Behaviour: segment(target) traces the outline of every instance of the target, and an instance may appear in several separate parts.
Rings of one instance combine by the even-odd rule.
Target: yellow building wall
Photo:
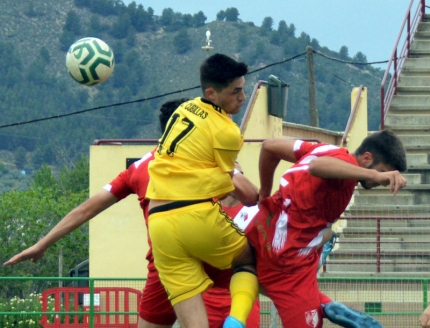
[[[147,263],[145,256],[148,250],[147,233],[141,209],[135,195],[132,195],[116,204],[90,221],[89,229],[90,237],[89,256],[91,277],[119,277],[142,278],[147,276]],[[245,174],[258,188],[259,186],[258,162],[262,139],[280,137],[288,137],[299,138],[310,138],[317,137],[320,141],[339,140],[339,134],[317,128],[303,127],[301,134],[299,126],[285,126],[280,118],[268,116],[267,97],[267,89],[264,83],[256,86],[253,97],[245,113],[241,127],[245,140],[243,147],[238,156],[238,160]],[[126,158],[139,158],[155,147],[155,145],[129,145],[94,145],[90,147],[90,195],[94,194],[113,179],[122,171],[126,169]],[[354,121],[349,142],[350,145],[354,146],[353,140],[367,134],[367,115],[364,124],[364,116],[363,111],[367,113],[367,101],[363,101],[362,107]],[[275,172],[273,191],[277,189],[279,178],[292,164],[282,161]]]
[[[354,87],[351,93],[351,109],[352,111],[356,102],[357,102],[357,107],[355,111],[356,112],[352,112],[348,123],[349,124],[349,130],[345,131],[346,135],[346,145],[341,145],[344,146],[352,153],[356,150],[363,140],[368,134],[368,120],[367,116],[368,112],[367,103],[367,88],[363,88],[362,92],[359,95],[359,87]],[[359,99],[357,100],[357,96]]]
[[[245,175],[259,188],[259,178],[258,165],[259,155],[261,148],[261,143],[263,139],[272,138],[283,137],[283,123],[281,118],[268,115],[268,95],[266,83],[256,84],[254,91],[255,96],[251,99],[242,121],[241,128],[245,141],[243,147],[238,156],[238,161],[242,168]],[[278,188],[278,180],[291,164],[286,162],[281,162],[275,172],[273,191]]]
[[[90,221],[89,228],[89,245],[90,277],[147,277],[147,263],[145,256],[148,250],[147,233],[142,211],[135,194],[130,196],[109,208]],[[90,196],[96,193],[115,178],[119,173],[126,169],[126,158],[139,158],[153,149],[156,145],[101,145],[97,146],[93,145],[90,149]]]

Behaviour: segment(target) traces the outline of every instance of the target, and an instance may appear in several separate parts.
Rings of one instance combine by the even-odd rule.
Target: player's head
[[[169,100],[163,103],[160,108],[159,120],[160,124],[161,131],[164,132],[167,123],[173,113],[179,106],[181,104],[189,100],[188,98],[178,98],[180,99]]]
[[[230,114],[234,114],[239,112],[242,105],[246,98],[244,92],[244,88],[245,82],[244,75],[248,72],[248,68],[246,64],[242,62],[238,62],[228,56],[221,54],[214,54],[205,60],[200,67],[200,81],[204,97]]]
[[[404,147],[400,139],[391,131],[387,130],[383,130],[372,134],[365,138],[355,152],[355,157],[361,157],[360,166],[374,169],[381,171],[398,170],[399,172],[403,172],[407,170],[406,153]],[[360,182],[364,188],[369,188],[373,187],[362,181]]]

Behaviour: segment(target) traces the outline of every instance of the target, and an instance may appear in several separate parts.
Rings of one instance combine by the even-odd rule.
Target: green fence
[[[124,278],[74,278],[32,277],[0,277],[0,327],[111,327],[136,327],[137,321],[137,307],[138,295],[144,286],[146,279]],[[319,278],[320,290],[336,301],[341,302],[355,309],[373,316],[385,327],[411,327],[418,326],[418,318],[423,310],[429,303],[428,283],[430,279],[418,278],[371,278]],[[264,297],[260,297],[261,305],[261,327],[274,328],[282,326],[271,301]],[[338,327],[325,320],[324,327]]]

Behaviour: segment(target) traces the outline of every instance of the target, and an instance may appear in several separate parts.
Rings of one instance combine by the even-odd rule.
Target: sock
[[[231,279],[230,286],[230,290],[232,298],[232,302],[231,306],[230,315],[234,317],[240,321],[245,324],[248,316],[252,309],[254,302],[258,295],[258,290],[259,284],[256,275],[252,273],[248,272],[241,271],[234,274]]]

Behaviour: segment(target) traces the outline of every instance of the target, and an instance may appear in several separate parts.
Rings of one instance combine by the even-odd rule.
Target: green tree
[[[77,193],[84,191],[88,192],[89,182],[89,162],[87,156],[83,155],[80,160],[75,163],[71,169],[66,168],[66,167],[61,170],[60,175],[58,181],[59,186],[64,194],[67,194],[68,192]]]
[[[72,209],[85,200],[88,194],[86,191],[81,193],[58,197],[52,189],[36,189],[32,188],[25,191],[14,191],[2,194],[0,198],[0,221],[4,224],[0,224],[0,238],[2,245],[2,258],[7,259],[38,241],[44,235],[64,216]],[[59,241],[46,252],[44,259],[36,263],[25,262],[16,266],[3,268],[0,272],[0,276],[26,276],[30,277],[41,276],[58,276],[58,259],[59,249],[62,249],[64,264],[62,275],[67,276],[70,269],[76,264],[88,258],[88,225],[85,225],[68,236]],[[2,284],[0,291],[0,298],[8,298],[14,296],[22,297],[34,292],[40,292],[54,284],[53,282],[41,281],[18,281]]]
[[[274,22],[272,17],[268,16],[264,18],[262,23],[261,28],[262,29],[268,32],[273,30],[273,24]]]
[[[67,13],[65,25],[64,24],[63,30],[66,30],[72,32],[75,36],[81,34],[81,24],[80,19],[76,12],[72,10]]]
[[[229,7],[231,8],[227,8],[225,12],[225,20],[228,21],[233,22],[237,22],[238,20],[239,14],[240,16],[238,9],[234,7]]]
[[[339,51],[340,59],[345,60],[347,60],[349,57],[348,48],[346,46],[342,46]]]
[[[361,52],[357,52],[357,54],[353,57],[353,61],[359,63],[367,63],[367,57]],[[360,69],[364,69],[365,65],[355,64],[356,67]]]
[[[218,12],[216,16],[216,20],[220,21],[224,21],[226,18],[226,12],[223,10],[222,10]]]
[[[61,33],[59,41],[60,43],[60,50],[67,52],[72,44],[76,41],[76,38],[73,32],[67,30],[63,30],[62,35]]]
[[[50,63],[51,58],[48,49],[44,46],[42,46],[39,53],[39,56],[43,63],[47,64]]]
[[[163,10],[161,16],[160,16],[158,21],[160,25],[165,26],[170,26],[173,22],[174,18],[174,14],[175,14],[172,8],[166,8],[164,9]]]
[[[33,1],[32,1],[28,3],[26,7],[25,12],[24,12],[27,17],[32,18],[38,17],[37,16],[37,11],[35,10]]]
[[[130,47],[134,47],[136,44],[136,29],[135,31],[134,27],[130,27],[129,30],[129,31],[126,37],[126,44]]]
[[[182,28],[175,36],[173,40],[173,44],[177,53],[179,54],[183,54],[187,52],[187,51],[191,49],[192,42],[190,37],[186,29]]]
[[[117,20],[112,26],[110,30],[110,34],[117,39],[122,39],[126,38],[130,29],[131,25],[131,20],[129,15],[128,14],[124,14],[120,16],[119,16]]]
[[[295,33],[296,29],[294,24],[291,23],[288,30],[288,36],[291,37],[295,37]]]
[[[204,26],[207,19],[207,18],[202,11],[199,11],[199,12],[193,15],[193,26],[196,27]]]
[[[41,168],[36,172],[35,171],[34,177],[32,183],[32,187],[36,189],[51,189],[58,192],[59,190],[57,181],[52,174],[52,170],[51,169],[47,164],[43,164]]]
[[[193,25],[193,16],[190,14],[184,14],[182,17],[182,23],[184,27],[192,27]]]
[[[100,33],[102,32],[104,28],[101,22],[100,17],[99,15],[91,15],[90,22],[89,30],[93,33]],[[93,34],[89,34],[87,35],[91,35]]]
[[[242,51],[247,45],[248,47],[249,41],[249,35],[244,31],[240,31],[239,34],[237,46],[237,51]]]
[[[82,7],[87,7],[89,3],[88,0],[74,0],[74,5],[77,7],[84,8]]]
[[[359,51],[353,58],[353,61],[363,63],[367,63],[367,58],[363,53]]]

